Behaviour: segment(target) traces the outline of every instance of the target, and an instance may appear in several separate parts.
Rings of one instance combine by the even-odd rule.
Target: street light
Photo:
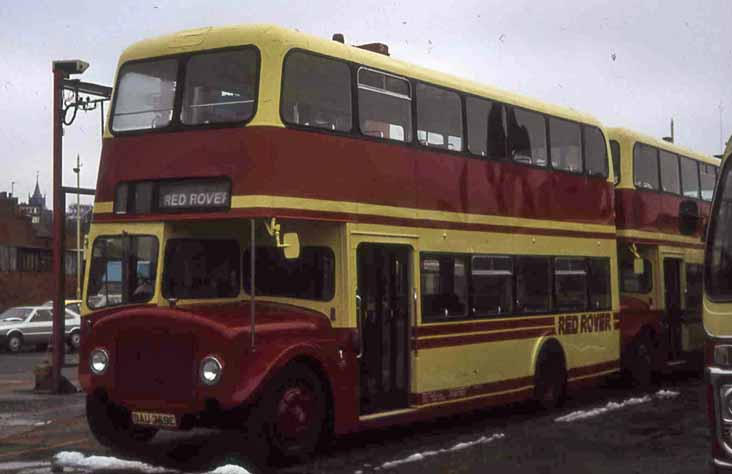
[[[76,194],[77,196],[76,221],[76,251],[77,257],[76,259],[77,263],[76,267],[77,281],[76,295],[77,299],[81,299],[81,241],[80,236],[81,228],[80,221],[81,217],[80,210],[80,172],[81,166],[79,154],[77,152],[77,162],[76,166],[73,170],[77,178],[77,190]]]

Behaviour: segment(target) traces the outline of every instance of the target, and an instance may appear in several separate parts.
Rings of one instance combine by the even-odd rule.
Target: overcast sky
[[[41,189],[51,197],[51,60],[81,57],[92,65],[82,79],[112,85],[118,55],[130,44],[144,38],[195,27],[241,23],[274,23],[326,38],[337,32],[345,33],[346,43],[387,42],[393,57],[590,113],[609,126],[623,126],[658,137],[669,134],[669,118],[675,118],[676,143],[709,154],[720,153],[720,106],[722,130],[725,142],[732,129],[732,42],[729,34],[732,17],[732,0],[687,1],[610,1],[588,0],[542,2],[518,0],[379,2],[247,0],[39,1],[4,1],[0,1],[0,155],[4,173],[0,173],[0,191],[9,191],[14,180],[16,194],[24,200],[34,187],[36,171],[40,172]],[[78,152],[82,161],[82,186],[95,187],[101,143],[99,111],[79,115],[74,125],[66,129],[64,147],[64,184],[76,184],[72,169]]]

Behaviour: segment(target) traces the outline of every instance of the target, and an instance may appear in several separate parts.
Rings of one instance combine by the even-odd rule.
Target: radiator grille
[[[148,330],[142,332],[120,334],[117,340],[117,360],[112,362],[115,368],[117,391],[121,396],[130,400],[149,400],[184,401],[192,399],[195,380],[195,371],[193,357],[193,340],[191,336],[172,335],[165,330]]]

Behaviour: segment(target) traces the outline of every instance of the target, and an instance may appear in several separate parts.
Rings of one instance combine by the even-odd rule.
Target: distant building
[[[37,175],[36,185],[33,194],[28,194],[28,202],[19,204],[19,208],[20,212],[29,217],[30,217],[34,230],[38,236],[47,237],[51,238],[52,234],[51,228],[53,216],[52,211],[46,208],[46,196],[42,194],[40,188]]]
[[[0,192],[0,312],[12,306],[39,304],[52,298],[54,283],[52,268],[52,227],[53,213],[45,207],[46,198],[41,192],[37,181],[33,195],[29,195],[28,203],[19,203],[18,198],[7,192]],[[75,278],[76,268],[75,252],[69,250],[76,248],[75,234],[69,236],[67,231],[65,267],[67,296],[74,297],[76,286]]]

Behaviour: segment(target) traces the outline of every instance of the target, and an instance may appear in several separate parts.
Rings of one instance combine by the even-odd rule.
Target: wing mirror
[[[297,259],[300,255],[300,246],[299,237],[297,233],[284,233],[283,239],[282,246],[284,250],[284,255],[286,259]]]

